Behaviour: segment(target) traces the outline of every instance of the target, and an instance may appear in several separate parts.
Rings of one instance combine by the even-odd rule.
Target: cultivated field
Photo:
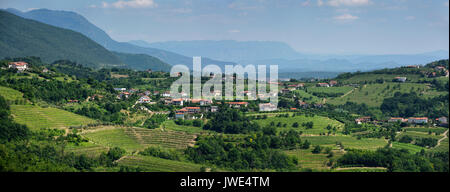
[[[0,95],[4,97],[9,103],[14,102],[18,100],[23,100],[23,93],[20,92],[14,89],[13,89],[6,87],[0,86]]]
[[[286,124],[286,127],[280,126],[282,127],[277,127],[278,131],[288,130],[293,129],[293,130],[302,131],[304,135],[317,135],[323,133],[328,133],[329,130],[326,129],[327,126],[330,125],[337,128],[336,134],[340,134],[340,130],[343,128],[343,124],[335,120],[330,119],[326,117],[318,116],[311,117],[302,115],[297,115],[293,118],[291,114],[289,117],[268,117],[267,119],[253,120],[263,127],[268,126],[273,122],[275,126],[279,123]],[[308,122],[313,122],[313,129],[307,129],[301,125]],[[296,121],[300,126],[296,128],[292,126]]]
[[[344,86],[340,87],[308,87],[307,89],[308,93],[328,93],[339,94],[343,94],[347,93],[355,88],[353,87],[347,86]]]
[[[367,82],[368,83],[372,82],[376,82],[377,79],[381,80],[381,79],[385,81],[386,82],[392,82],[392,80],[396,77],[407,77],[407,81],[410,82],[416,82],[421,79],[420,75],[414,74],[364,74],[360,75],[356,75],[352,77],[347,79],[341,80],[339,81],[345,84],[359,84]]]
[[[132,128],[125,128],[118,127],[114,128],[104,128],[106,129],[99,128],[98,130],[86,131],[83,135],[91,141],[97,144],[108,147],[119,147],[124,149],[128,152],[131,153],[142,150],[150,146],[160,146],[166,148],[184,149],[189,146],[193,146],[196,136],[185,132],[156,129]]]
[[[327,166],[327,162],[329,161],[328,154],[323,153],[323,152],[319,154],[314,154],[312,153],[312,149],[302,150],[304,149],[295,149],[297,150],[293,150],[285,151],[286,154],[294,156],[298,158],[299,165],[297,166],[300,168],[308,168],[316,170],[329,170],[330,168],[331,167]],[[331,158],[336,159],[343,155],[343,153],[338,150],[333,150],[334,156]]]
[[[382,103],[385,98],[393,97],[396,92],[400,92],[404,93],[415,92],[422,96],[426,98],[438,96],[444,93],[440,92],[430,89],[429,85],[424,84],[406,83],[385,83],[383,84],[368,84],[356,89],[351,93],[343,97],[337,97],[328,99],[327,102],[328,103],[337,105],[344,104],[349,101],[360,104],[364,103],[372,107],[379,107]]]
[[[134,155],[132,156],[127,156],[118,161],[118,164],[122,166],[133,167],[138,167],[148,172],[197,172],[201,171],[202,165],[192,163],[188,162],[176,161],[158,158],[149,156]]]
[[[21,124],[25,124],[32,130],[36,130],[46,128],[68,128],[72,126],[79,126],[91,124],[97,121],[80,115],[79,115],[63,110],[58,109],[49,107],[47,108],[43,108],[38,106],[30,105],[11,105],[11,111],[15,121]]]
[[[357,139],[356,137],[346,136],[302,136],[301,139],[304,140],[308,140],[313,146],[316,145],[332,147],[336,148],[337,146],[335,145],[339,142],[342,143],[343,147],[346,149],[360,149],[375,150],[386,146],[388,142],[387,141],[383,139],[369,138],[365,138]]]

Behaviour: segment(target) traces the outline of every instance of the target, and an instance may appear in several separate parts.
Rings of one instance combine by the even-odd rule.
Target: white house
[[[405,82],[407,79],[407,77],[395,77],[395,80],[398,82]]]
[[[138,103],[150,103],[151,102],[151,98],[150,98],[147,96],[143,96],[139,98],[137,102]]]
[[[270,103],[261,103],[263,104],[259,104],[259,110],[262,111],[276,111],[277,109],[278,108],[274,105]]]
[[[28,63],[20,61],[21,62],[10,62],[8,66],[9,68],[13,68],[18,70],[19,71],[26,71],[24,70],[28,69]]]
[[[424,124],[428,123],[428,118],[426,117],[412,117],[408,119],[408,123],[417,124]]]

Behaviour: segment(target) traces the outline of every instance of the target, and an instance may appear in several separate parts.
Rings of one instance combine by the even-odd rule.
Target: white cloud
[[[152,8],[157,7],[157,4],[152,0],[130,0],[128,1],[121,0],[111,3],[102,2],[102,7],[107,8],[111,7],[116,8],[122,9],[123,8],[148,8],[148,7]]]
[[[232,30],[227,31],[230,33],[239,33],[240,31],[241,30],[234,29]]]
[[[370,0],[329,0],[327,3],[327,5],[336,7],[343,6],[363,6],[368,5],[372,3]]]
[[[333,19],[341,21],[350,21],[355,20],[360,18],[358,16],[354,16],[350,14],[344,14],[342,15],[341,15],[333,17]]]

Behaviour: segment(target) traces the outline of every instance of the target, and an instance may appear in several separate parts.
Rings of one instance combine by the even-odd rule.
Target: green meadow
[[[415,92],[424,97],[424,98],[428,98],[438,96],[444,94],[444,92],[439,92],[432,89],[426,84],[404,83],[385,83],[383,84],[368,84],[358,88],[349,94],[343,97],[337,97],[328,99],[326,103],[337,105],[345,104],[347,102],[352,102],[360,104],[364,103],[371,107],[379,107],[382,103],[385,98],[393,97],[396,92],[407,93],[411,92]]]
[[[302,136],[301,139],[304,140],[308,140],[313,146],[316,145],[332,147],[336,147],[337,142],[338,143],[342,143],[343,147],[346,149],[358,149],[375,150],[379,148],[385,147],[387,145],[387,141],[383,139],[373,138],[363,138],[359,139],[355,137],[349,136]]]
[[[317,135],[323,133],[328,133],[329,130],[325,129],[329,125],[336,128],[336,134],[339,134],[341,129],[343,128],[343,124],[335,120],[333,120],[327,117],[317,116],[312,117],[303,115],[297,115],[293,118],[291,114],[289,117],[268,117],[267,119],[253,120],[263,127],[269,126],[272,122],[276,127],[279,122],[281,125],[286,124],[286,127],[280,126],[282,127],[277,127],[277,131],[291,130],[291,129],[304,132],[302,134],[310,134]],[[302,126],[303,123],[307,123],[309,122],[313,122],[313,126],[312,129],[308,129]],[[293,127],[294,122],[300,125],[297,127]]]

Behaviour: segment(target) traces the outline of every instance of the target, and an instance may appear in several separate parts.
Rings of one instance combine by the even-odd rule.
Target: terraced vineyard
[[[118,164],[122,166],[133,167],[139,167],[145,171],[152,172],[197,172],[201,171],[202,165],[186,162],[176,161],[158,158],[156,157],[132,155],[134,156],[127,156],[118,161]]]
[[[11,111],[15,121],[21,124],[27,125],[30,129],[34,130],[46,128],[61,128],[59,129],[68,128],[71,126],[78,126],[91,124],[97,121],[80,115],[79,115],[66,111],[50,107],[44,108],[38,106],[30,105],[11,105]]]
[[[160,129],[153,129],[131,128],[126,128],[125,133],[130,137],[138,141],[140,144],[148,146],[161,146],[167,148],[171,148],[182,149],[186,148],[190,145],[193,146],[195,142],[194,139],[197,137],[193,134],[187,133],[179,131],[164,131]]]
[[[83,154],[89,157],[98,157],[102,152],[106,152],[108,151],[108,147],[106,147],[88,142],[89,143],[83,143],[79,146],[71,145],[67,145],[65,149],[65,152],[68,153]]]
[[[107,127],[105,128],[99,128],[96,130],[88,130],[82,134],[91,141],[97,144],[107,147],[120,147],[124,149],[130,153],[142,150],[149,146],[160,146],[166,148],[184,149],[189,146],[193,146],[195,141],[196,135],[178,131],[164,131],[160,129],[129,128],[115,127]]]

